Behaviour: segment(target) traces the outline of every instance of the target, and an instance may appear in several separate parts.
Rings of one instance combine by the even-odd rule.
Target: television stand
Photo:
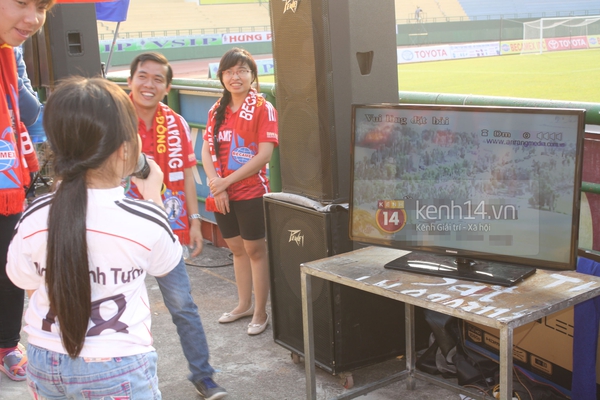
[[[433,253],[417,251],[413,251],[403,256],[397,258],[384,265],[385,268],[415,273],[481,282],[504,286],[512,286],[535,273],[536,268],[528,266],[467,258],[448,255],[441,255]]]
[[[511,288],[495,287],[489,284],[467,285],[463,282],[447,282],[432,276],[403,273],[382,267],[387,263],[407,253],[399,250],[377,247],[369,247],[301,264],[301,277],[306,388],[306,400],[317,400],[317,384],[315,368],[315,344],[313,308],[319,305],[312,301],[317,278],[395,300],[405,303],[406,331],[406,367],[380,379],[341,393],[335,399],[353,399],[391,383],[404,379],[408,390],[416,389],[416,379],[436,384],[475,399],[489,399],[489,396],[464,386],[458,386],[452,381],[427,374],[416,369],[415,337],[422,332],[415,331],[414,320],[414,307],[420,307],[499,330],[499,362],[500,400],[511,400],[513,391],[513,330],[519,327],[569,307],[600,295],[600,277],[569,271],[549,271],[540,267],[534,275]]]

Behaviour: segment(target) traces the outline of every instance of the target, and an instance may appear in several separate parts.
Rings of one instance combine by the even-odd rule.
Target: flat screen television
[[[351,184],[349,233],[353,241],[412,251],[387,264],[386,268],[510,286],[535,273],[536,268],[574,271],[576,267],[585,109],[403,104],[354,104],[352,108]]]

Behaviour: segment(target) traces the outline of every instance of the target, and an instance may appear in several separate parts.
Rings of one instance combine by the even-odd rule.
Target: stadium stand
[[[226,32],[229,28],[252,27],[259,31],[262,27],[270,27],[270,15],[267,1],[244,4],[200,5],[182,0],[131,0],[127,21],[122,22],[119,28],[119,37],[127,37],[138,34],[143,37],[152,36],[152,32],[193,30],[196,34],[203,28],[209,33],[215,32]],[[467,18],[458,0],[395,0],[396,18],[400,23],[415,23],[414,15],[415,9],[419,6],[423,9],[422,18],[426,22],[444,21],[449,17]],[[111,38],[116,27],[115,22],[98,21],[98,33],[105,39]]]
[[[127,21],[122,22],[119,29],[119,37],[140,37],[189,34],[210,33],[236,32],[270,30],[270,17],[268,1],[240,4],[199,5],[194,2],[182,0],[131,0]],[[487,16],[496,19],[500,17],[512,18],[543,17],[583,15],[589,10],[598,13],[599,0],[413,0],[395,0],[396,18],[399,24],[416,23],[414,12],[418,6],[422,8],[422,22],[439,22],[474,19]],[[98,32],[102,39],[111,39],[117,24],[112,22],[98,21]]]
[[[519,15],[519,17],[548,17],[578,15],[584,14],[585,10],[598,10],[599,4],[598,0],[530,0],[522,1],[492,0],[459,0],[462,7],[466,13],[471,19],[480,16],[492,15],[495,16],[501,15],[510,16]]]
[[[127,20],[121,23],[119,30],[119,37],[127,37],[127,33],[143,32],[143,37],[152,36],[151,32],[185,30],[194,30],[197,34],[202,29],[206,29],[212,31],[219,28],[221,32],[226,32],[226,28],[243,27],[266,27],[270,30],[270,17],[268,3],[229,4],[217,5],[200,5],[182,0],[131,0]],[[116,22],[98,21],[98,33],[105,36],[114,34]]]
[[[412,23],[416,22],[414,13],[418,5],[422,10],[422,17],[424,22],[444,21],[448,18],[462,17],[466,17],[466,14],[458,0],[395,0],[396,18],[399,23]]]

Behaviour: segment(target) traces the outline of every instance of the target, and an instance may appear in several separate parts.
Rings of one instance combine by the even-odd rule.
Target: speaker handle
[[[348,210],[348,203],[332,204],[324,204],[320,203],[315,200],[306,197],[291,193],[277,192],[272,193],[268,193],[262,196],[285,202],[313,209],[320,212],[330,212],[334,208],[338,207],[342,207]]]

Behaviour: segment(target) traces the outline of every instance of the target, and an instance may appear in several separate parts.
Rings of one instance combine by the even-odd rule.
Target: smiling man
[[[185,120],[161,101],[169,91],[173,74],[172,69],[165,57],[157,52],[139,54],[132,62],[127,86],[131,89],[130,97],[133,102],[139,121],[139,133],[142,140],[142,151],[157,162],[165,174],[165,192],[162,197],[166,208],[170,210],[178,210],[178,212],[172,212],[169,218],[172,228],[183,244],[190,244],[194,249],[192,256],[199,256],[203,245],[196,191],[192,170],[196,165],[196,159],[191,143],[189,126]]]
[[[128,85],[131,90],[130,96],[139,120],[139,134],[142,140],[142,151],[157,162],[164,174],[165,191],[162,198],[173,230],[178,236],[183,244],[191,243],[193,247],[192,257],[199,255],[203,245],[195,184],[192,171],[196,166],[196,159],[191,142],[189,126],[185,120],[161,101],[170,90],[173,71],[167,59],[160,53],[150,52],[138,55],[131,63]],[[207,400],[213,400],[225,397],[228,393],[211,379],[214,371],[208,362],[209,356],[208,346],[197,307],[191,295],[191,287],[183,258],[179,265],[166,276],[157,278],[158,283],[166,305],[170,312],[177,329],[185,356],[191,373],[189,377],[199,394]],[[137,189],[133,188],[127,193],[133,197],[137,196]]]

